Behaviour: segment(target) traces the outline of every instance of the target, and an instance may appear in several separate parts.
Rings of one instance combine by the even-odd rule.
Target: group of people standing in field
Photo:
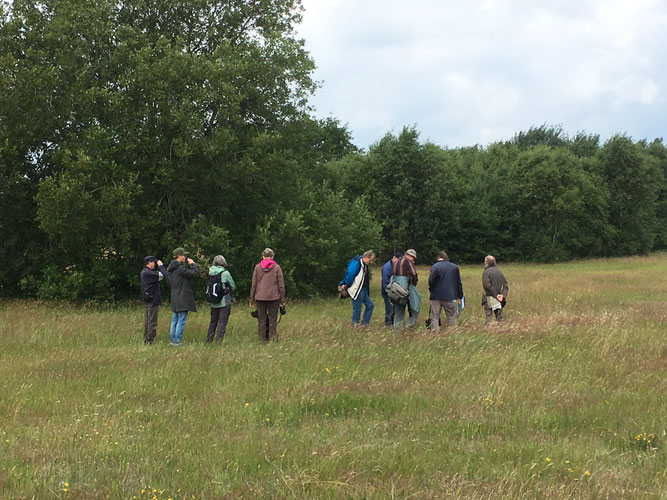
[[[385,326],[398,329],[415,327],[421,308],[421,297],[417,289],[418,277],[416,266],[417,254],[414,249],[408,249],[404,254],[399,252],[383,265],[381,292],[385,307]],[[456,326],[458,313],[466,306],[459,267],[450,261],[446,251],[439,251],[435,262],[431,267],[428,282],[430,297],[430,314],[425,323],[433,330],[439,330],[442,310],[444,310],[449,326]],[[339,283],[340,298],[350,297],[352,301],[352,326],[362,328],[369,325],[375,305],[370,298],[370,265],[375,261],[375,253],[371,249],[362,254],[354,257],[348,264],[344,278]],[[485,313],[486,325],[495,319],[499,324],[503,322],[502,309],[505,305],[508,292],[508,284],[502,272],[496,266],[496,258],[489,254],[484,261],[485,268],[482,276],[483,292],[482,303]],[[407,322],[405,318],[406,308],[408,313]]]
[[[145,306],[144,335],[144,343],[151,344],[155,341],[159,308],[163,303],[159,284],[166,276],[171,290],[172,321],[170,331],[170,346],[181,346],[183,334],[189,312],[197,312],[192,283],[193,279],[199,276],[199,267],[183,248],[179,247],[173,251],[173,258],[166,270],[162,261],[152,256],[146,256],[141,274],[142,299]],[[273,249],[267,248],[263,251],[261,261],[254,267],[249,305],[257,309],[251,313],[258,321],[258,334],[261,341],[266,342],[277,337],[278,313],[284,314],[285,294],[284,276],[280,265],[275,262]],[[226,259],[221,255],[217,255],[209,269],[207,283],[207,300],[210,304],[211,317],[206,338],[206,343],[222,343],[231,311],[233,293],[236,289],[236,284],[227,267]]]
[[[156,337],[159,307],[163,304],[159,283],[166,277],[171,289],[172,320],[170,330],[170,346],[181,346],[183,335],[189,312],[197,312],[192,283],[199,274],[198,265],[183,248],[173,250],[173,259],[166,269],[161,260],[149,255],[145,257],[141,277],[142,300],[145,306],[144,343],[152,344]],[[381,291],[385,306],[385,326],[401,329],[415,327],[421,308],[421,297],[417,289],[418,277],[416,266],[417,254],[413,248],[397,253],[383,265]],[[262,260],[254,267],[250,295],[249,306],[256,309],[250,314],[258,320],[258,336],[263,343],[277,338],[278,314],[285,314],[285,287],[282,269],[275,261],[273,249],[267,248],[262,253]],[[426,323],[433,330],[439,330],[442,309],[450,326],[456,326],[458,313],[466,306],[459,267],[450,261],[445,251],[439,251],[428,278],[430,297],[430,316]],[[226,332],[236,285],[223,255],[216,255],[208,272],[206,299],[210,304],[210,321],[205,342],[221,344]],[[349,260],[344,278],[339,283],[340,298],[350,297],[352,301],[352,326],[362,328],[371,322],[374,304],[370,297],[370,266],[376,258],[372,249]],[[495,258],[490,255],[485,258],[485,268],[482,278],[484,292],[482,300],[487,325],[494,320],[503,322],[502,309],[505,304],[508,291],[507,280],[497,267]]]

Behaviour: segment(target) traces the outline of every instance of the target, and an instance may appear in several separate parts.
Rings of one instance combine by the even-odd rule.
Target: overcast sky
[[[302,0],[306,10],[299,31],[318,68],[314,76],[323,85],[310,101],[319,117],[333,116],[348,126],[356,146],[366,148],[388,132],[399,133],[404,125],[416,126],[422,138],[450,148],[510,139],[516,132],[545,123],[562,126],[569,135],[581,130],[600,134],[603,140],[620,131],[637,139],[667,137],[667,0],[456,0]]]

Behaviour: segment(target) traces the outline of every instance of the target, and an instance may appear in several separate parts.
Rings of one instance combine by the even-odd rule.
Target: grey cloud
[[[667,73],[662,64],[667,42],[664,26],[667,19],[667,5],[663,2],[642,0],[632,3],[620,0],[576,2],[568,0],[556,2],[519,1],[449,2],[421,0],[409,4],[397,1],[305,0],[304,24],[300,31],[319,68],[314,76],[324,84],[312,101],[321,116],[333,115],[348,124],[358,146],[366,147],[387,132],[415,123],[424,137],[447,146],[469,145],[503,139],[536,124],[558,123],[570,134],[583,129],[606,136],[623,130],[638,138],[663,135],[661,115],[665,114],[664,84]]]

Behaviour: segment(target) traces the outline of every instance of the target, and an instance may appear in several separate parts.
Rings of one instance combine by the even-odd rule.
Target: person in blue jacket
[[[368,266],[373,263],[375,256],[374,250],[368,250],[362,255],[355,256],[348,264],[345,276],[340,284],[347,290],[352,300],[353,309],[352,316],[352,327],[366,327],[370,322],[374,306],[370,298],[370,271]],[[365,309],[363,319],[360,325],[362,305],[365,305]]]
[[[392,273],[393,266],[397,260],[403,256],[402,252],[398,252],[393,255],[393,257],[384,264],[382,268],[382,277],[381,294],[384,300],[385,308],[385,326],[390,327],[393,325],[394,311],[393,305],[386,292],[386,287],[389,285]]]

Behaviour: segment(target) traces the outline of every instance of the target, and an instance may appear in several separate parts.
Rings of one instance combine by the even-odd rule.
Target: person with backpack
[[[257,306],[258,333],[260,341],[267,343],[272,339],[277,339],[277,325],[279,308],[283,314],[285,299],[285,287],[282,269],[274,260],[274,251],[267,247],[262,253],[262,260],[255,266],[253,274],[250,295],[250,307]]]
[[[173,313],[170,334],[171,346],[182,346],[182,336],[189,312],[196,312],[196,307],[192,285],[192,280],[199,276],[198,265],[187,255],[189,255],[181,246],[173,251],[174,258],[167,268],[168,277],[171,288],[171,304]]]
[[[339,284],[348,292],[352,300],[352,327],[367,327],[371,320],[374,304],[370,298],[370,274],[369,265],[372,264],[375,258],[375,254],[373,250],[368,250],[362,255],[358,255],[349,261],[344,278]],[[362,305],[365,306],[363,319],[360,325]]]
[[[209,269],[209,275],[207,280],[206,293],[206,300],[210,303],[211,311],[211,318],[207,335],[206,343],[212,343],[215,338],[217,344],[221,344],[224,337],[231,310],[232,296],[232,292],[236,289],[236,285],[229,271],[226,269],[227,265],[226,259],[221,255],[217,255],[213,260],[212,266]]]
[[[159,283],[167,273],[161,261],[152,256],[146,256],[144,260],[144,267],[140,273],[141,283],[142,300],[145,306],[144,337],[144,343],[148,345],[152,344],[155,339],[158,320],[159,307],[163,303]]]

